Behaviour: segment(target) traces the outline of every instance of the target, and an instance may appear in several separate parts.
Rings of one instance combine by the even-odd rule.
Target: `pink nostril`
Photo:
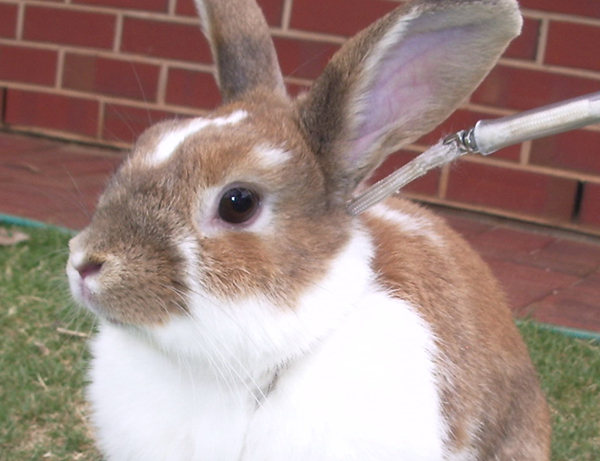
[[[88,277],[96,274],[100,272],[102,265],[101,263],[86,263],[76,268],[77,272],[79,273],[81,278],[84,279]]]

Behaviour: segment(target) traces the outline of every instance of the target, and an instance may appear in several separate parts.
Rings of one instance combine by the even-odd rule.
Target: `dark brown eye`
[[[255,214],[258,209],[260,202],[259,196],[255,191],[242,187],[236,187],[226,191],[223,195],[220,201],[218,211],[220,217],[223,221],[234,224],[241,224],[251,219]]]

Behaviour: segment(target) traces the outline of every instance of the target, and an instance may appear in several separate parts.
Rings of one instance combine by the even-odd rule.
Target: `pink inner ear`
[[[397,131],[406,142],[410,142],[432,129],[446,117],[462,99],[466,95],[455,95],[455,89],[464,85],[454,83],[454,79],[461,81],[461,67],[469,65],[468,48],[471,36],[468,32],[469,26],[424,33],[407,37],[385,50],[384,54],[369,71],[372,75],[361,101],[357,136],[355,139],[354,154],[359,156],[375,147],[390,130]]]

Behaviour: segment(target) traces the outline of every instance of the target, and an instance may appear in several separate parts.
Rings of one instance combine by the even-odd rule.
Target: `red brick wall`
[[[0,0],[0,123],[2,128],[40,133],[103,144],[128,144],[148,125],[165,117],[199,114],[216,106],[220,101],[211,74],[212,69],[209,49],[199,30],[192,0]],[[471,157],[432,173],[408,186],[406,191],[419,199],[600,234],[600,125],[589,128],[508,148],[488,158]],[[600,0],[520,0],[526,21],[522,36],[512,44],[498,66],[464,106],[439,129],[392,157],[383,170],[401,165],[445,134],[471,126],[478,119],[491,118],[600,90]],[[398,5],[398,0],[258,0],[268,19],[290,91],[297,92],[307,87],[346,38]]]

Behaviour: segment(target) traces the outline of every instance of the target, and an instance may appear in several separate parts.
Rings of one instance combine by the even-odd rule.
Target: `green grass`
[[[550,406],[553,426],[552,460],[570,460],[595,461],[600,460],[600,343],[571,338],[559,333],[551,332],[531,322],[526,322],[519,327],[529,347],[532,358],[541,378],[543,388]]]
[[[71,302],[64,273],[68,236],[55,231],[27,229],[32,238],[29,242],[10,247],[0,247],[0,461],[39,460],[100,460],[94,449],[90,431],[86,421],[87,409],[83,395],[87,357],[86,344],[87,338],[66,333],[65,329],[89,335],[93,329],[92,320],[76,309]],[[554,428],[553,447],[553,460],[600,460],[600,345],[568,337],[542,328],[531,322],[526,322],[520,327],[529,345],[533,359],[541,375],[544,388],[551,407]]]
[[[91,322],[73,308],[64,274],[68,236],[59,232],[27,229],[32,238],[30,242],[11,247],[0,247],[0,460],[96,460],[101,459],[94,450],[86,420],[86,408],[83,396],[84,378],[86,363],[86,338],[63,333],[63,329],[89,333],[92,328]]]

